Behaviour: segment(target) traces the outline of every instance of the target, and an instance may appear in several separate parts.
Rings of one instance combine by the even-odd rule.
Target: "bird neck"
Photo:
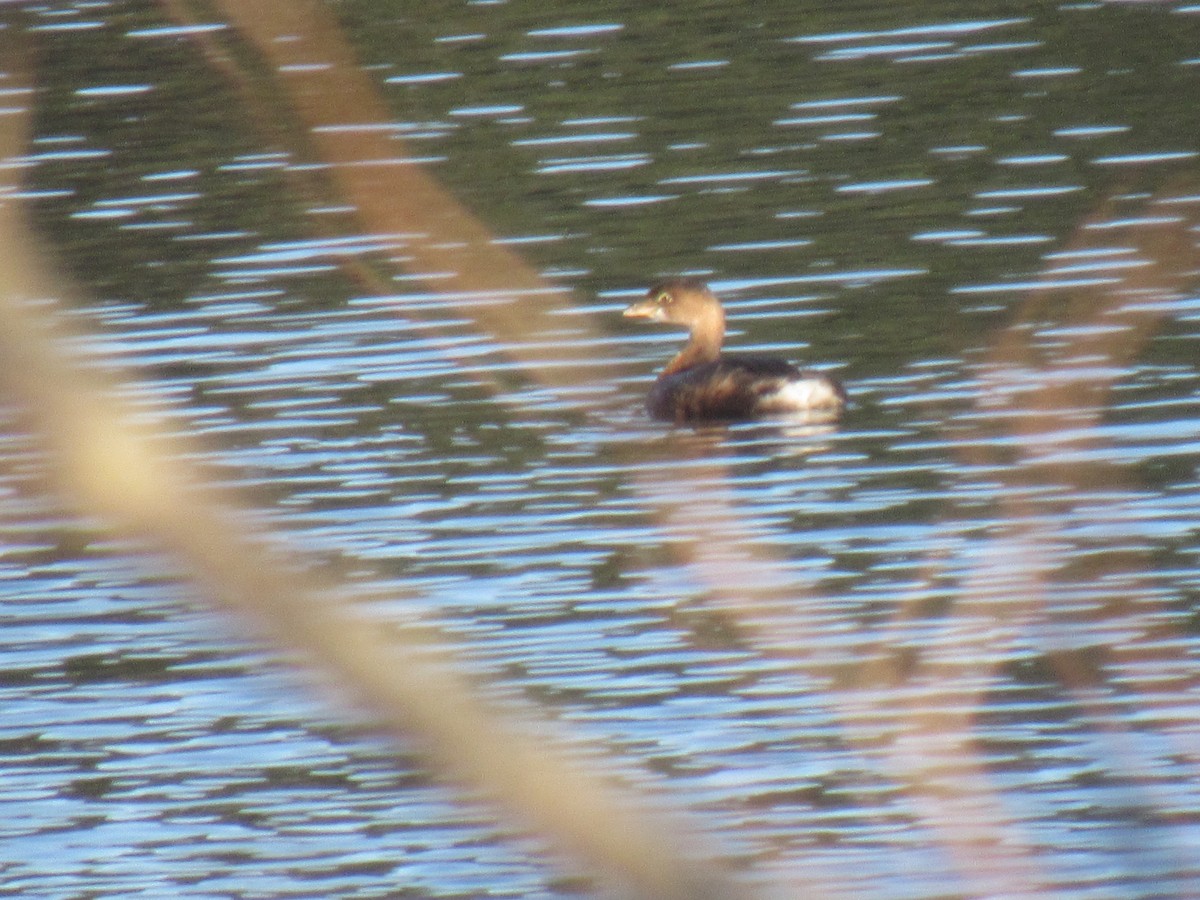
[[[692,325],[689,340],[678,354],[671,360],[661,374],[668,375],[693,366],[714,361],[719,358],[725,330],[724,316],[719,307],[696,320]]]

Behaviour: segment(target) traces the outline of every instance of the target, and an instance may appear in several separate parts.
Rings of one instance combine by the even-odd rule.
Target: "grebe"
[[[657,418],[682,422],[743,419],[775,414],[801,415],[809,422],[832,422],[839,417],[847,401],[845,389],[835,378],[813,370],[799,370],[782,358],[720,354],[725,332],[725,317],[720,302],[704,282],[689,277],[664,281],[652,287],[644,298],[625,309],[623,316],[686,326],[689,330],[690,339],[659,375],[647,398],[647,410]]]

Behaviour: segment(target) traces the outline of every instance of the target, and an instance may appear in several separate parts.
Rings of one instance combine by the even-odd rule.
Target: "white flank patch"
[[[818,409],[835,409],[841,406],[842,400],[836,391],[827,380],[818,378],[807,378],[797,381],[783,381],[775,391],[762,395],[758,405],[761,410],[774,412],[803,411]]]

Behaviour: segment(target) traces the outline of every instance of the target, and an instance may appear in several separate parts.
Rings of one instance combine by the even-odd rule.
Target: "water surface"
[[[76,349],[136,371],[140,403],[168,402],[176,427],[211,448],[205,461],[316,562],[335,565],[376,598],[363,614],[397,626],[417,620],[439,626],[471,666],[613,754],[615,770],[697,814],[751,881],[796,887],[817,873],[850,892],[885,897],[981,896],[1013,883],[1068,897],[1191,895],[1200,881],[1197,758],[1197,416],[1200,7],[1185,3],[989,3],[965,17],[961,4],[690,6],[436,4],[419,17],[364,0],[333,7],[393,118],[344,126],[385,133],[571,298],[553,333],[511,336],[479,328],[478,312],[515,303],[505,293],[448,294],[408,272],[420,235],[361,232],[347,203],[320,190],[321,162],[303,156],[211,55],[237,38],[222,21],[178,23],[162,8],[138,3],[14,5],[6,24],[39,50],[36,102],[23,198],[88,298],[71,316],[89,330]],[[28,439],[11,422],[4,439],[0,760],[0,886],[25,896],[562,896],[587,884],[542,861],[529,841],[360,728],[356,717],[162,571],[27,488],[39,463]],[[774,423],[677,430],[646,419],[640,398],[679,336],[623,323],[618,310],[659,276],[703,275],[726,299],[737,347],[784,354],[843,377],[855,401],[843,425],[829,430]],[[964,802],[980,801],[1019,868],[1010,883],[983,860],[958,859]]]

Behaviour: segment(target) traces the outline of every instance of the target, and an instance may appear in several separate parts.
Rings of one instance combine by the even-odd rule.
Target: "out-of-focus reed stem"
[[[0,191],[0,246],[5,247],[5,264],[0,269],[0,391],[17,406],[44,449],[50,482],[81,512],[101,518],[118,532],[172,555],[233,611],[254,617],[279,643],[319,662],[383,727],[419,740],[436,767],[502,804],[561,849],[577,854],[603,877],[643,898],[708,898],[749,896],[711,862],[712,850],[687,837],[688,827],[579,763],[568,762],[551,730],[505,710],[503,715],[479,698],[432,647],[382,633],[348,611],[353,595],[348,588],[319,583],[278,539],[255,530],[239,512],[238,498],[211,487],[189,460],[197,455],[186,440],[168,435],[140,410],[136,418],[121,401],[117,384],[81,371],[66,354],[53,306],[71,292],[34,238],[15,194],[19,172],[12,162],[26,149],[30,110],[0,116]],[[21,75],[22,49],[10,39],[0,42],[7,89],[16,94],[32,80]]]

